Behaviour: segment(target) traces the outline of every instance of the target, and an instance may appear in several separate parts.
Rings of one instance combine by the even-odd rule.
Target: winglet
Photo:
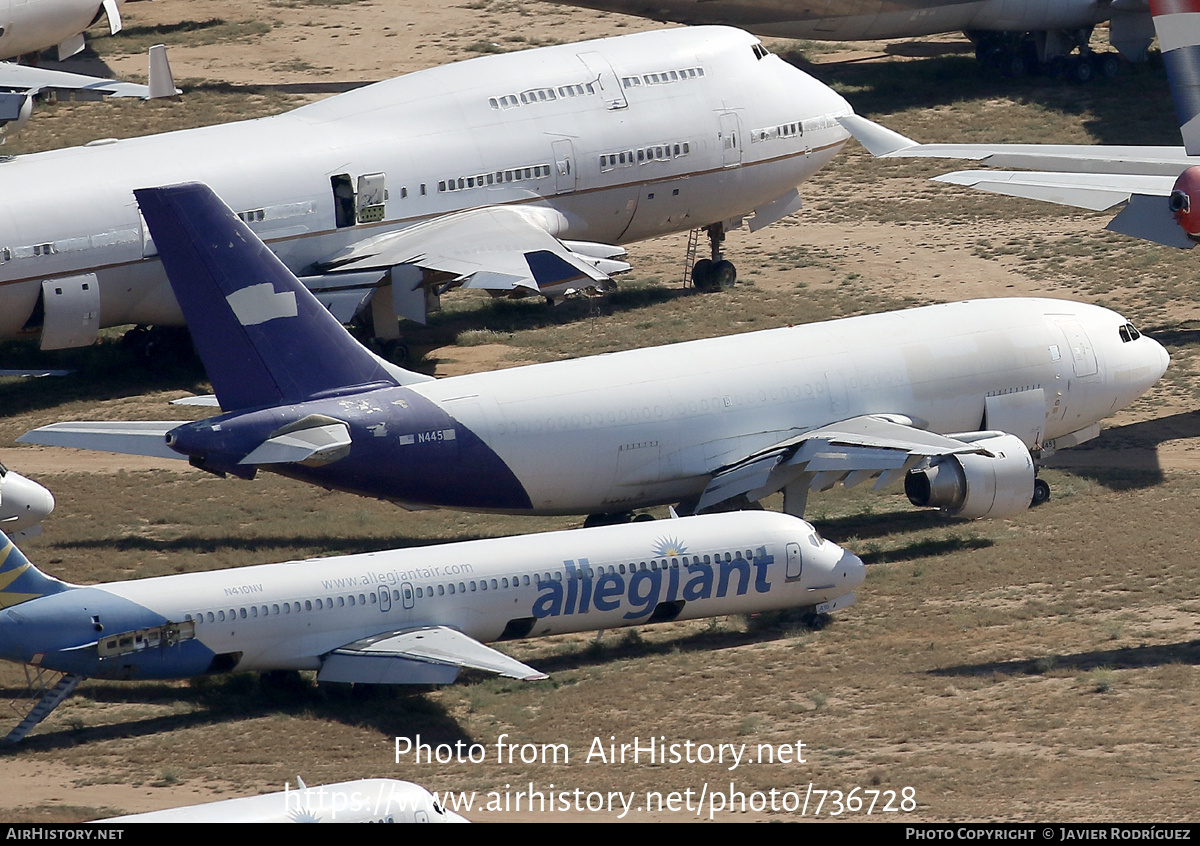
[[[154,99],[175,96],[182,93],[175,85],[172,71],[169,62],[165,45],[160,44],[149,47],[148,57],[148,99]]]
[[[1156,32],[1158,36],[1185,148],[1188,155],[1200,155],[1200,0],[1149,0]]]
[[[848,131],[875,157],[886,157],[907,148],[921,146],[918,142],[859,115],[852,114],[837,117],[838,122]]]
[[[136,197],[222,409],[226,412],[302,401],[335,392],[397,384],[375,357],[362,347],[234,213],[205,184],[190,184],[134,190]]]

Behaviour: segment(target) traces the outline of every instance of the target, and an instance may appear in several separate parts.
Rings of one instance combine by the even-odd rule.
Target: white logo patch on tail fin
[[[294,291],[276,292],[272,284],[268,282],[246,287],[227,296],[226,300],[241,325],[246,326],[258,325],[277,318],[297,316],[297,307]]]

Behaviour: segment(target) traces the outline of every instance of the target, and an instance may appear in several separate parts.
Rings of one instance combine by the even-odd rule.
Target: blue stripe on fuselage
[[[180,427],[176,431],[176,448],[185,454],[206,456],[206,467],[232,472],[238,461],[285,426],[311,415],[322,415],[348,424],[353,442],[348,455],[325,465],[313,467],[297,464],[263,465],[263,469],[322,486],[378,498],[442,507],[488,510],[522,511],[531,509],[531,499],[513,472],[481,438],[431,400],[405,387],[392,387],[239,414],[233,413]]]

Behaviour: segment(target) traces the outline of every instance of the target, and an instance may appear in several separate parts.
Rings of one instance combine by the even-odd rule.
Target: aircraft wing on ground
[[[429,626],[378,635],[349,644],[330,653],[325,659],[317,678],[322,681],[387,684],[404,683],[450,683],[462,667],[488,671],[502,676],[529,681],[546,679],[546,675],[454,629],[444,626]]]
[[[1176,176],[1193,163],[1182,147],[1078,145],[921,143],[859,115],[846,115],[837,119],[875,158],[945,158],[971,160],[1002,168],[1018,168],[1069,173]]]
[[[1164,197],[1170,196],[1177,174],[1168,176],[1129,174],[1050,172],[1036,171],[971,170],[950,173],[934,177],[933,181],[960,185],[1003,195],[1026,198],[1097,211],[1103,211],[1130,200],[1133,195]]]
[[[1177,223],[1173,206],[1161,198],[1171,197],[1181,177],[1196,161],[1181,147],[1001,144],[922,144],[860,116],[847,116],[838,119],[876,158],[950,158],[970,160],[1000,168],[1021,168],[1029,170],[965,170],[936,176],[933,180],[1000,194],[1098,211],[1128,204],[1107,226],[1108,230],[1178,248],[1190,249],[1195,244]]]
[[[336,271],[328,277],[334,281],[340,273],[384,269],[406,265],[445,276],[444,289],[459,287],[509,291],[520,288],[554,298],[575,287],[604,287],[612,275],[630,270],[630,265],[618,259],[626,253],[621,247],[583,242],[563,242],[554,236],[554,212],[495,206],[486,206],[447,215],[354,244],[322,263],[323,270]],[[321,298],[321,278],[309,278],[305,282]],[[419,280],[412,283],[414,289],[423,283]]]
[[[923,461],[951,456],[979,455],[1018,470],[1032,467],[1032,459],[1020,438],[997,431],[967,433],[956,436],[944,436],[917,428],[911,419],[896,415],[864,415],[815,429],[766,448],[724,466],[714,474],[697,505],[697,511],[743,494],[753,502],[803,479],[805,490],[826,491],[841,481],[848,488],[878,476],[875,488],[880,489],[899,479]],[[1022,509],[1028,506],[1033,490],[1017,483],[1016,500]],[[996,488],[988,502],[978,501],[974,505],[992,510],[1006,494]],[[965,500],[947,510],[967,517]]]
[[[50,68],[25,66],[12,62],[0,62],[0,140],[14,136],[28,121],[32,111],[32,97],[45,93],[52,93],[80,100],[101,99],[105,97],[133,97],[151,99],[173,96],[182,92],[176,88],[163,45],[154,45],[149,51],[149,85],[144,85],[73,73]]]

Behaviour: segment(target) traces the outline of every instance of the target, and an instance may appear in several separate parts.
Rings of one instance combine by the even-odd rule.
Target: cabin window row
[[[185,620],[199,622],[220,622],[250,619],[261,617],[286,615],[337,608],[373,605],[378,603],[378,596],[374,593],[367,594],[362,593],[344,596],[320,598],[301,601],[274,603],[270,605],[252,606],[217,610],[185,615]],[[400,601],[400,590],[393,590],[393,601]]]
[[[689,68],[652,73],[636,76],[622,77],[622,84],[624,88],[669,84],[682,81],[704,77],[705,73],[702,67]]]
[[[804,133],[804,122],[796,122],[770,127],[755,129],[750,132],[751,143],[755,143],[782,138],[802,137]]]
[[[449,192],[546,178],[551,175],[551,167],[547,164],[517,168],[470,176],[463,176],[439,181],[438,186],[439,193]]]
[[[523,106],[597,94],[596,82],[589,82],[580,84],[571,84],[555,87],[548,87],[531,89],[517,94],[512,94],[489,98],[488,102],[491,109],[496,110],[506,110]]]
[[[690,154],[690,142],[675,142],[664,144],[648,146],[636,150],[627,150],[616,153],[604,154],[600,155],[600,166],[602,172],[611,170],[617,167],[626,167],[635,164],[642,164],[657,161],[669,161],[675,158],[681,158]]]

